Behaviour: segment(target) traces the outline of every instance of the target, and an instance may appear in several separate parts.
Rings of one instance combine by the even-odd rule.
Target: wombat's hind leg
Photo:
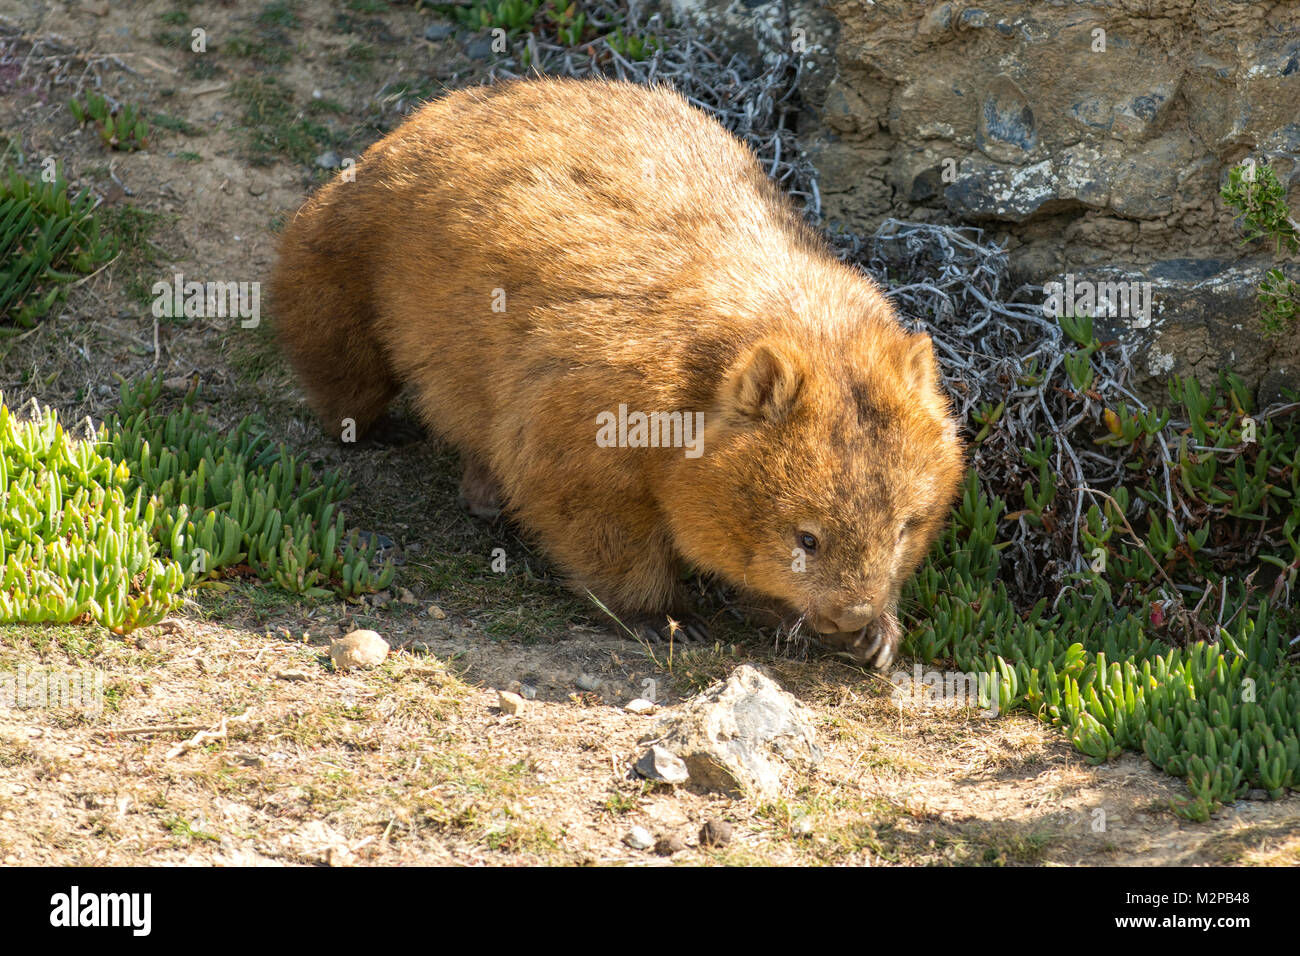
[[[329,337],[333,342],[311,350],[316,353],[311,359],[294,361],[311,404],[326,431],[340,441],[351,443],[367,437],[401,387],[393,376],[377,342],[354,338],[347,340]]]
[[[374,330],[374,317],[367,272],[346,261],[344,252],[314,237],[310,230],[323,231],[330,223],[318,216],[295,226],[273,277],[272,296],[278,341],[298,376],[312,406],[327,433],[346,443],[361,440],[383,413],[400,388]]]
[[[396,415],[389,411],[384,411],[367,430],[365,443],[380,447],[402,447],[426,440],[430,436],[419,422],[403,416]]]
[[[502,509],[502,497],[499,485],[489,469],[477,457],[465,456],[464,470],[460,484],[458,503],[476,517],[493,520],[500,516]]]

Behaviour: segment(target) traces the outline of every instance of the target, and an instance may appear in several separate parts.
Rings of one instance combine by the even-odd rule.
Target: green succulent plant
[[[69,100],[68,107],[75,119],[83,127],[93,121],[104,144],[114,150],[133,151],[145,148],[148,144],[149,124],[142,111],[133,104],[125,103],[113,106],[104,96],[89,90],[82,101],[74,97]]]
[[[1286,190],[1270,163],[1257,164],[1251,159],[1232,168],[1221,191],[1222,198],[1239,216],[1245,242],[1271,240],[1277,253],[1295,254],[1300,248],[1300,226],[1292,216],[1286,202]],[[1266,335],[1277,336],[1289,329],[1300,314],[1300,285],[1285,275],[1280,268],[1269,269],[1260,285],[1258,300],[1261,309],[1261,321]]]
[[[71,438],[50,410],[19,418],[0,400],[0,609],[0,622],[49,622],[94,621],[121,634],[157,622],[180,603],[185,590],[243,566],[264,581],[296,594],[352,598],[387,587],[395,573],[391,562],[374,567],[371,546],[348,532],[339,504],[349,489],[332,474],[317,478],[282,447],[272,446],[247,418],[231,432],[221,432],[193,409],[194,391],[180,407],[164,415],[153,410],[161,386],[157,378],[123,385],[121,410],[95,433]]]
[[[1186,780],[1192,797],[1175,809],[1194,819],[1205,819],[1218,805],[1259,787],[1274,797],[1300,786],[1300,675],[1289,657],[1296,616],[1282,596],[1291,592],[1300,561],[1300,402],[1287,402],[1255,415],[1245,383],[1225,372],[1215,388],[1203,389],[1195,379],[1170,379],[1170,409],[1105,408],[1097,438],[1121,463],[1117,483],[1094,492],[1095,503],[1080,517],[1078,552],[1090,559],[1050,603],[1045,597],[1027,610],[1015,601],[1000,576],[1003,522],[1025,520],[1045,535],[1060,534],[1069,516],[1056,515],[1055,441],[1045,435],[1023,450],[1023,508],[1010,514],[1003,500],[988,493],[972,470],[952,523],[905,592],[903,605],[927,609],[913,621],[904,649],[926,661],[951,660],[958,670],[991,675],[985,706],[1026,709],[1061,728],[1088,759],[1101,763],[1126,749],[1144,752],[1157,766]],[[1100,347],[1088,322],[1074,321],[1066,331],[1088,360]],[[976,409],[972,426],[994,427],[998,416]],[[1061,363],[1068,382],[1078,387],[1084,370]],[[1266,592],[1254,582],[1272,578]]]
[[[94,215],[95,199],[86,189],[72,196],[61,165],[53,165],[53,178],[35,184],[12,166],[0,173],[0,320],[22,329],[31,327],[66,295],[67,283],[93,271],[117,253],[114,238],[103,234]]]
[[[219,577],[225,569],[244,564],[258,577],[293,593],[351,598],[387,587],[395,573],[391,563],[377,570],[371,564],[373,548],[348,532],[339,505],[350,489],[333,474],[316,476],[283,446],[273,446],[248,418],[231,431],[219,432],[193,406],[198,390],[190,392],[181,407],[161,416],[153,408],[161,389],[159,378],[123,386],[121,411],[105,425],[104,440],[112,457],[128,464],[133,485],[162,502],[156,529],[164,552],[186,568],[187,583]]]

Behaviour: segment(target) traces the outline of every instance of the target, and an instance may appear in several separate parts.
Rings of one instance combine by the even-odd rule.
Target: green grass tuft
[[[283,156],[308,165],[322,149],[334,145],[334,137],[324,125],[299,117],[291,91],[277,80],[269,77],[250,77],[235,82],[232,93],[242,105],[250,160],[256,165],[266,165]]]
[[[28,329],[66,295],[67,283],[93,271],[116,254],[113,237],[101,234],[99,222],[94,215],[94,199],[87,190],[71,196],[61,166],[54,166],[52,180],[34,184],[14,167],[0,171],[0,321]]]

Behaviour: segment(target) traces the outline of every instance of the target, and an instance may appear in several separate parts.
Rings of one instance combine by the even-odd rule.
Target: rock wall
[[[1262,340],[1255,297],[1260,270],[1275,260],[1263,243],[1247,249],[1218,193],[1230,167],[1249,156],[1272,162],[1300,211],[1300,4],[1227,0],[1079,0],[916,2],[909,0],[796,0],[790,5],[739,0],[675,0],[680,12],[707,14],[739,36],[747,23],[760,49],[802,24],[809,34],[809,82],[802,87],[808,111],[802,137],[819,174],[824,216],[869,233],[886,217],[976,224],[1010,245],[1013,279],[1041,284],[1071,273],[1082,279],[1123,274],[1155,283],[1154,321],[1114,327],[1138,351],[1141,374],[1197,373],[1230,366],[1272,396],[1283,383],[1300,388],[1300,335]]]

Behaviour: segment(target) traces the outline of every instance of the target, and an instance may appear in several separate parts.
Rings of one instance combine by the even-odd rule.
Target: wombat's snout
[[[881,671],[890,665],[896,656],[903,635],[897,617],[891,612],[886,611],[875,615],[869,623],[856,630],[821,632],[820,637],[821,644],[830,650]]]
[[[817,613],[813,622],[815,629],[822,634],[853,632],[860,631],[876,620],[880,612],[878,605],[870,601],[844,607],[827,607]]]

